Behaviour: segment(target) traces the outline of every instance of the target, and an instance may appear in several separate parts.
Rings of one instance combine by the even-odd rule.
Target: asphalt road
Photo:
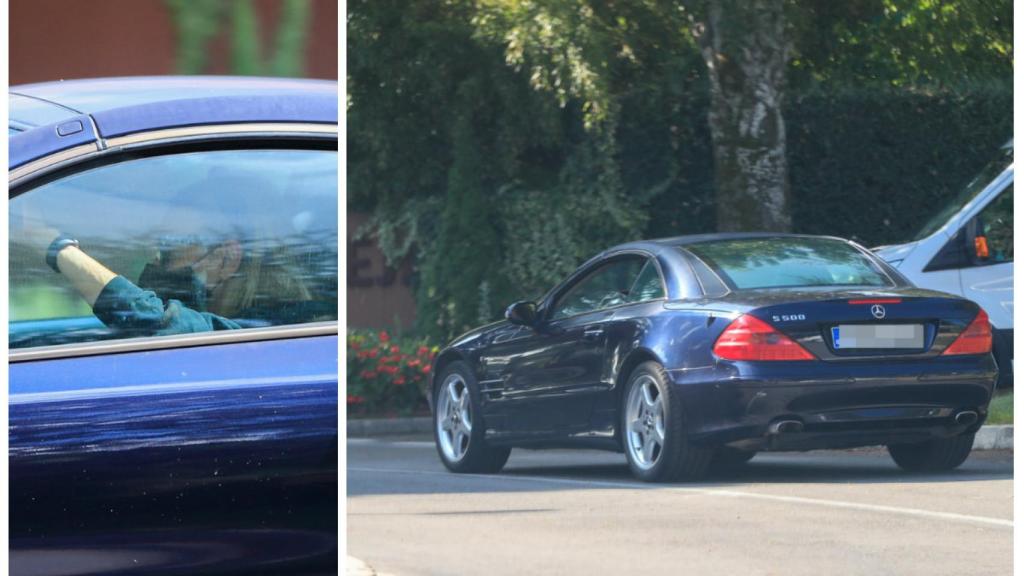
[[[601,574],[798,575],[806,574],[997,575],[1012,573],[1012,452],[977,452],[956,472],[934,475],[908,475],[898,470],[883,450],[761,454],[739,471],[719,475],[697,484],[651,485],[633,481],[621,454],[583,451],[514,451],[503,473],[494,476],[449,474],[440,463],[431,442],[351,439],[347,447],[347,553],[366,562],[379,573],[401,575]]]

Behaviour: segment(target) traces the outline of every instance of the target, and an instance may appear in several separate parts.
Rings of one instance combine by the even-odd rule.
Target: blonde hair
[[[245,255],[236,273],[215,288],[208,305],[210,311],[226,317],[236,316],[239,312],[250,309],[261,309],[277,307],[290,303],[311,301],[313,297],[306,283],[304,272],[286,246],[253,251]]]

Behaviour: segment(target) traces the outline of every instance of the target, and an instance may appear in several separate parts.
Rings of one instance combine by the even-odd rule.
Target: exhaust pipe
[[[798,433],[803,431],[804,426],[802,422],[798,420],[782,420],[772,423],[769,427],[769,434],[774,435],[794,433]]]
[[[967,410],[969,411],[962,411],[956,414],[954,418],[957,424],[969,426],[975,423],[978,419],[978,412]]]

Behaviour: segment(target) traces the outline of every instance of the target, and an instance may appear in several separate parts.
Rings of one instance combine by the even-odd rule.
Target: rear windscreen
[[[853,246],[841,240],[808,237],[792,238],[775,237],[727,240],[699,243],[686,246],[688,250],[704,261],[735,290],[786,287],[843,286],[890,286],[894,284],[869,257]]]

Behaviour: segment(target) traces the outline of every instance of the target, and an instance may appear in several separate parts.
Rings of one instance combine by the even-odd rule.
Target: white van
[[[902,244],[878,247],[873,250],[919,287],[937,290],[966,297],[981,305],[988,315],[993,328],[993,351],[1000,370],[999,386],[1012,386],[1013,356],[1013,143],[1011,139],[1002,149],[997,159],[992,162],[959,194],[935,212],[912,241]]]

